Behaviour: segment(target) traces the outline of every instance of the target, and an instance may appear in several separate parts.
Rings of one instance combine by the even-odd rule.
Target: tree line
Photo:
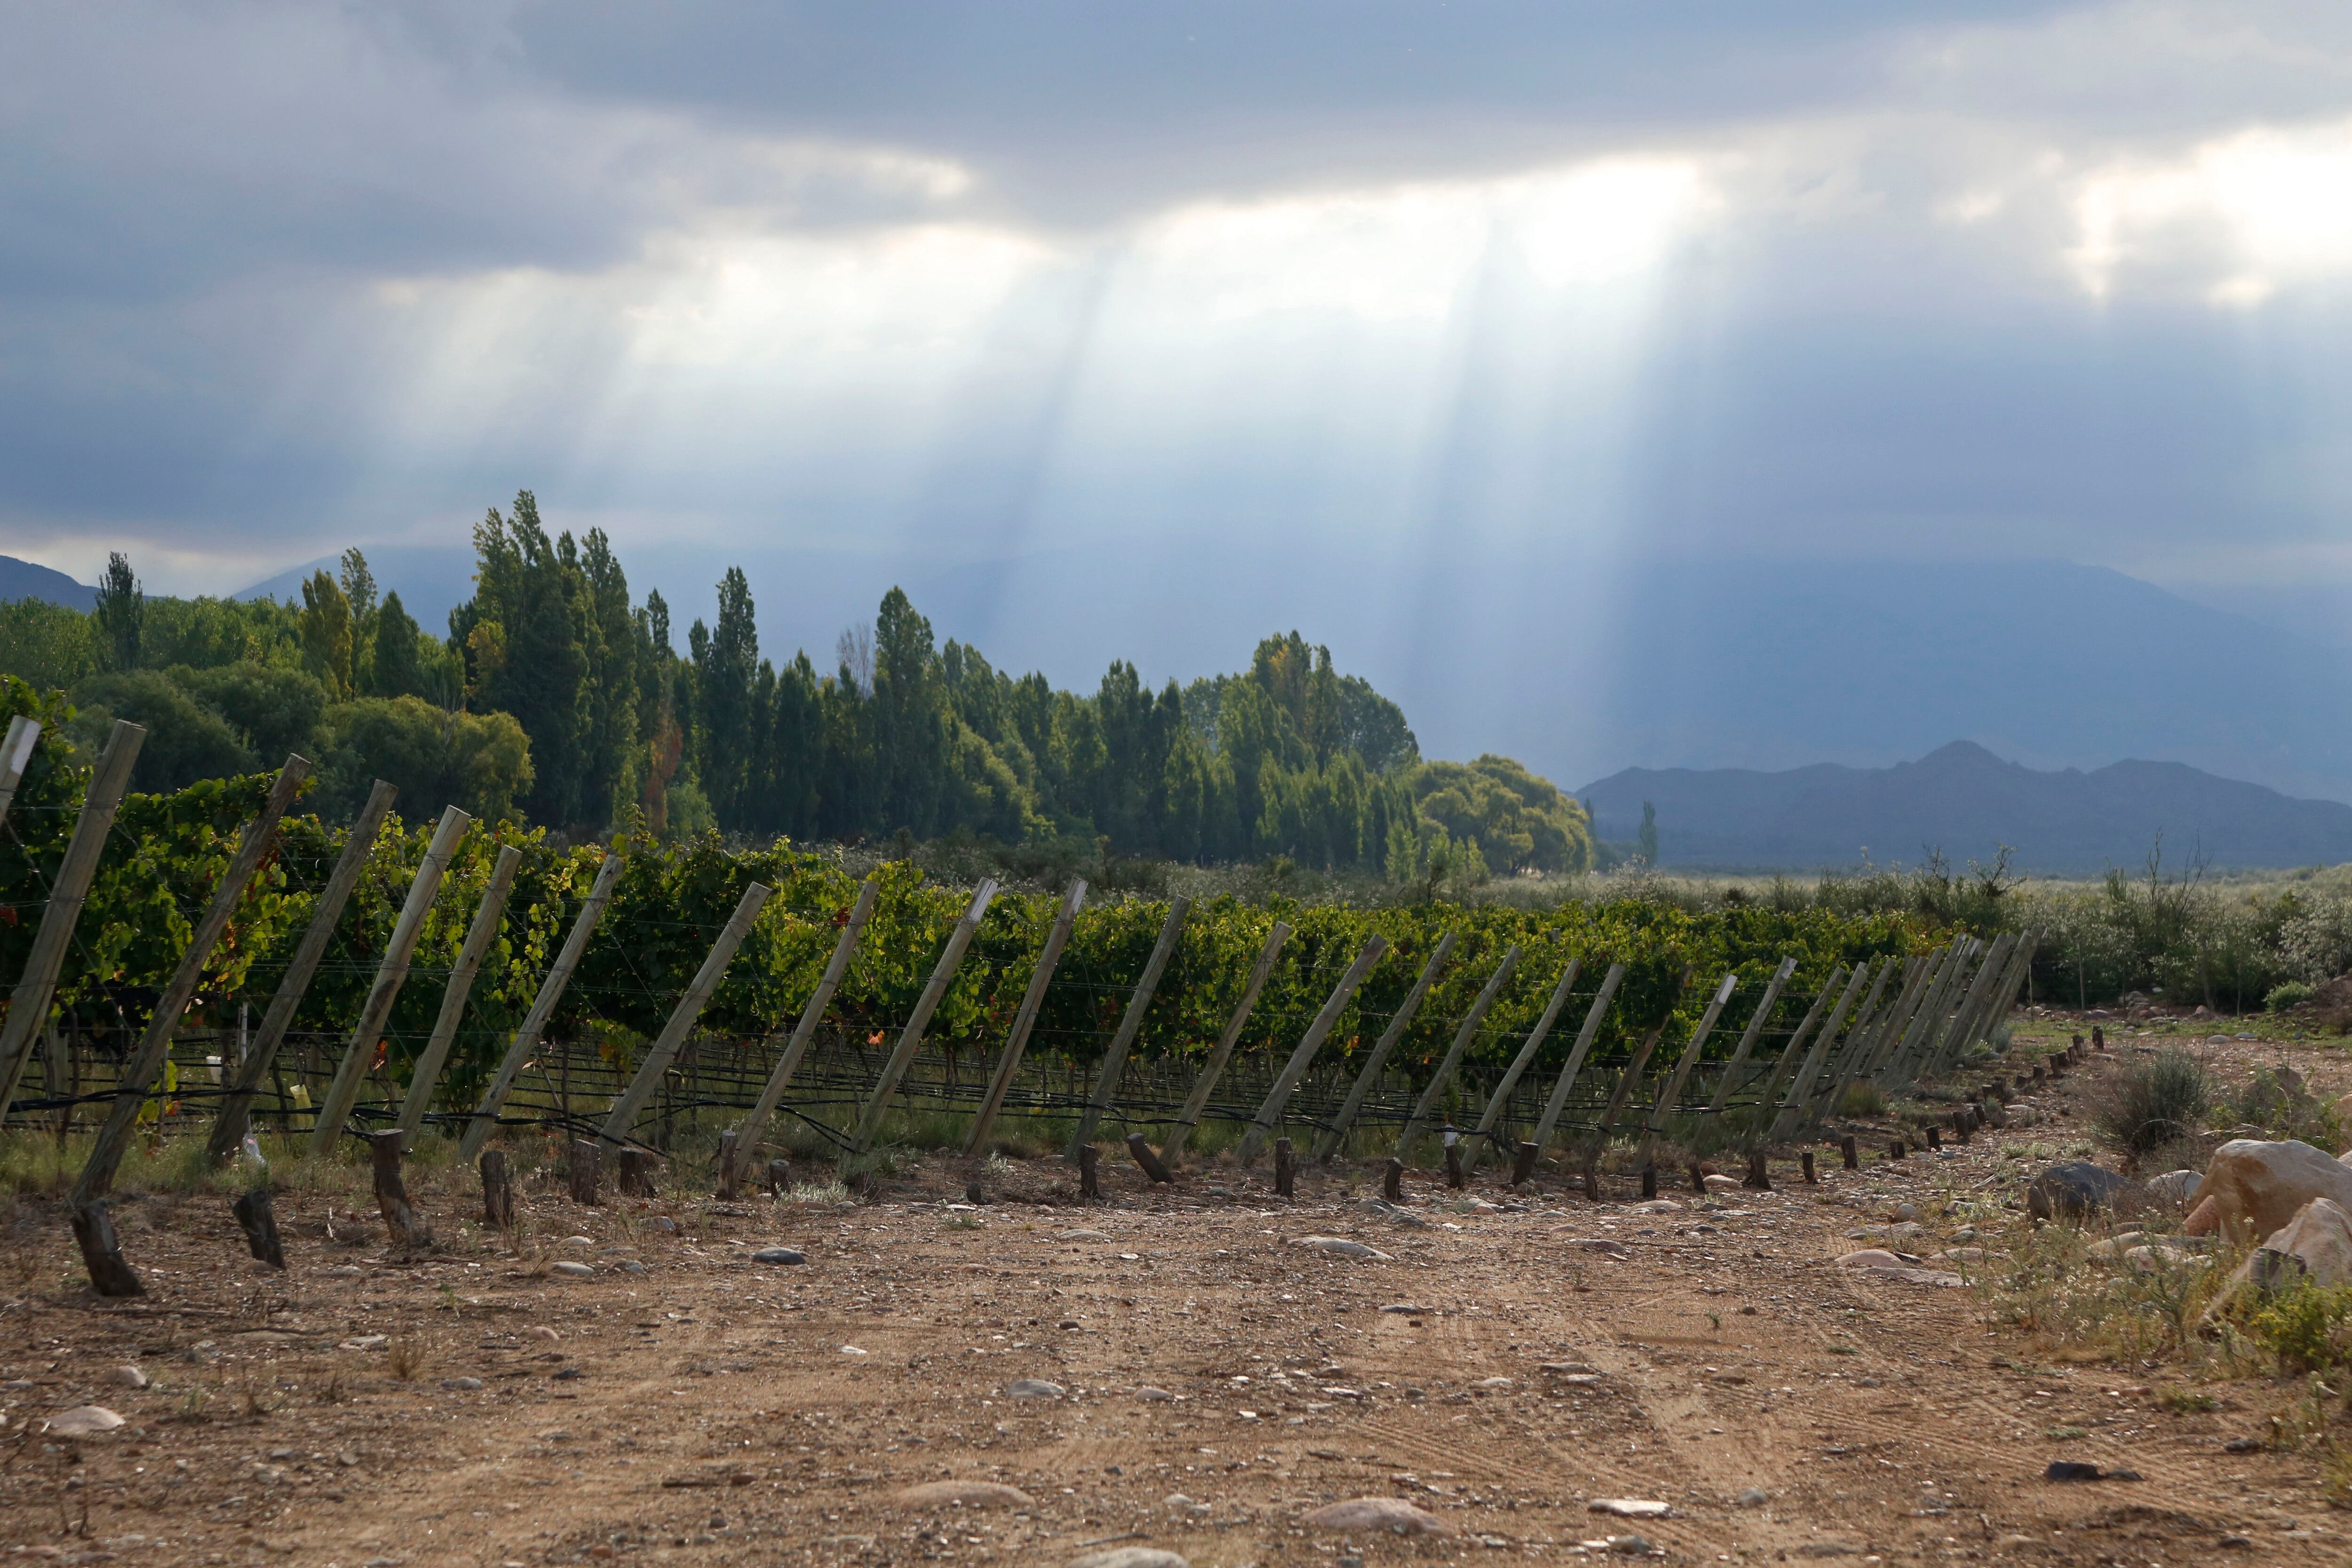
[[[360,550],[302,584],[299,602],[147,596],[123,557],[111,560],[90,613],[28,600],[0,605],[0,670],[71,695],[70,733],[87,747],[119,716],[150,728],[133,786],[153,792],[268,766],[297,750],[319,762],[320,808],[353,810],[373,777],[391,779],[412,813],[446,800],[492,820],[530,821],[578,837],[625,827],[677,838],[715,830],[739,837],[835,841],[967,834],[1012,844],[1073,838],[1125,856],[1221,863],[1284,855],[1304,864],[1415,879],[1443,868],[1576,870],[1592,866],[1595,848],[1583,806],[1508,758],[1426,763],[1402,710],[1295,631],[1262,640],[1244,671],[1149,688],[1132,664],[1115,660],[1090,695],[997,668],[973,646],[945,642],[898,588],[884,596],[872,626],[845,632],[826,669],[802,649],[788,658],[761,654],[751,585],[740,568],[724,574],[715,625],[696,619],[677,648],[668,607],[656,590],[636,599],[604,533],[550,532],[527,490],[476,527],[476,592],[436,637],[378,586]]]

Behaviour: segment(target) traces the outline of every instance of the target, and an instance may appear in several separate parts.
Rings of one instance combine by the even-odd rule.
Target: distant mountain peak
[[[66,574],[40,564],[0,554],[0,603],[25,599],[37,599],[83,611],[90,610],[96,605],[96,587],[81,584]]]

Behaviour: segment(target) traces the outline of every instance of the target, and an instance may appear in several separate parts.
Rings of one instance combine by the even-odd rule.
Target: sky
[[[1606,613],[1617,585],[1675,563],[1788,567],[2060,561],[2103,568],[2343,647],[2352,619],[2352,7],[2334,2],[1915,5],[1899,0],[1244,4],[69,5],[6,2],[0,104],[0,550],[91,578],[118,548],[158,592],[232,592],[352,542],[391,552],[462,548],[482,510],[529,487],[553,526],[608,531],[637,583],[705,610],[718,563],[744,561],[772,634],[824,647],[891,580],[940,584],[942,633],[992,635],[1072,682],[1125,652],[1153,679],[1235,667],[1256,633],[1294,623],[1355,668],[1415,677],[1438,703],[1485,680],[1532,616],[1570,665],[1510,679],[1603,684],[1654,634]],[[1704,760],[1705,745],[1647,752],[1638,730],[1560,768]],[[1457,750],[1542,742],[1454,727]]]

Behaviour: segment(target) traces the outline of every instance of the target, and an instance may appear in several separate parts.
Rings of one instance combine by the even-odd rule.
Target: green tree
[[[79,685],[74,694],[79,710],[71,729],[75,740],[93,760],[116,719],[143,725],[147,732],[132,772],[131,788],[147,795],[177,791],[198,782],[252,772],[257,763],[230,723],[161,670],[136,669],[96,675]]]
[[[1637,853],[1644,865],[1654,867],[1658,863],[1658,838],[1654,805],[1645,799],[1643,804],[1643,817],[1637,835]]]
[[[319,569],[302,585],[301,631],[307,664],[331,695],[339,699],[350,696],[353,689],[353,622],[352,603],[331,575]]]
[[[415,697],[359,699],[330,708],[325,715],[322,773],[333,811],[355,812],[376,777],[396,784],[404,815],[426,821],[450,804],[492,823],[516,819],[518,802],[530,791],[534,772],[528,736],[511,714],[446,712]]]
[[[279,765],[289,752],[315,757],[317,732],[330,698],[323,684],[305,671],[244,661],[203,671],[176,667],[170,673],[191,695],[231,725],[260,767]]]
[[[1469,764],[1438,761],[1423,764],[1413,774],[1412,787],[1421,822],[1444,828],[1454,840],[1476,839],[1483,856],[1510,870],[1574,871],[1591,868],[1594,851],[1589,819],[1582,806],[1547,780],[1534,774],[1513,759],[1486,753]]]
[[[590,668],[575,612],[583,584],[572,537],[551,541],[541,521],[533,495],[519,491],[509,519],[492,508],[475,531],[478,563],[475,597],[452,614],[452,632],[467,660],[467,688],[477,708],[510,714],[529,738],[534,781],[522,799],[526,809],[541,822],[578,825],[586,797],[585,685]]]
[[[98,588],[93,614],[100,631],[100,642],[109,668],[124,672],[140,668],[145,595],[124,553],[111,552]]]

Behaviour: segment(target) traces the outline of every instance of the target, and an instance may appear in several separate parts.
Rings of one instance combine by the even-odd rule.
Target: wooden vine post
[[[500,847],[490,877],[445,988],[442,1004],[425,1048],[415,1066],[397,1124],[414,1147],[486,955],[499,931],[507,900],[522,855],[520,849],[511,845]]]
[[[16,794],[32,757],[42,729],[39,722],[24,714],[11,717],[5,739],[0,739],[0,824],[4,824]]]
[[[1366,1059],[1331,1125],[1324,1134],[1312,1156],[1318,1163],[1327,1163],[1332,1159],[1360,1114],[1362,1105],[1376,1086],[1387,1062],[1412,1023],[1456,943],[1456,932],[1444,931],[1413,984]]]
[[[1783,956],[1730,1058],[1727,1062],[1706,1108],[1710,1116],[1719,1113],[1734,1085],[1740,1068],[1749,1059],[1755,1045],[1786,984],[1798,965],[1794,956]]]
[[[1402,1161],[1408,1154],[1411,1143],[1437,1104],[1475,1034],[1516,967],[1522,950],[1516,944],[1510,946],[1460,1023],[1445,1054],[1409,1116],[1394,1148],[1394,1156]]]
[[[345,1050],[319,1111],[309,1145],[313,1159],[327,1158],[357,1101],[392,1009],[405,981],[415,948],[443,876],[471,819],[455,805],[446,807],[413,879],[408,894]]]
[[[1050,928],[982,1101],[973,1118],[961,1152],[969,1159],[982,1149],[1013,1081],[1054,973],[1085,899],[1087,884],[1081,879],[1073,879],[1058,914]]]
[[[12,991],[5,1024],[0,1022],[0,1116],[14,1100],[39,1033],[46,1025],[57,981],[122,796],[146,732],[141,726],[117,720],[86,788],[83,803],[50,889],[25,967]]]
[[[1801,1114],[1814,1077],[1830,1045],[1839,1036],[1841,1021],[1853,1006],[1872,967],[1867,961],[1853,969],[1844,990],[1823,1020],[1792,1080],[1786,1098],[1771,1124],[1766,1142],[1776,1141],[1788,1135]]]
[[[1548,1147],[1583,1064],[1589,1055],[1608,1008],[1627,971],[1625,963],[1612,962],[1598,989],[1570,1054],[1560,1072],[1530,1142],[1536,1146],[1538,1159],[1544,1148]]]
[[[1645,1033],[1617,1083],[1595,1132],[1594,1152],[1605,1146],[1610,1133],[1639,1083],[1645,1068],[1681,995],[1690,981],[1693,971],[1686,965],[1675,984],[1665,1004],[1665,1011],[1657,1023]]]
[[[1093,1095],[1080,1120],[1069,1150],[1069,1158],[1083,1158],[1083,1151],[1092,1145],[1100,1119],[1112,1103],[1130,1050],[1141,1026],[1166,967],[1174,952],[1191,904],[1188,898],[1171,897],[1168,915],[1116,1032],[1101,1061]]]
[[[653,1041],[627,1087],[614,1101],[600,1133],[604,1141],[616,1144],[625,1142],[635,1121],[660,1083],[681,1046],[723,978],[728,966],[773,889],[754,881],[748,884],[698,973],[674,1007],[661,1033]]]
[[[1817,998],[1782,1047],[1759,1097],[1759,1109],[1766,1114],[1759,1116],[1750,1142],[1759,1142],[1769,1130],[1770,1111],[1780,1083],[1799,1055],[1816,1023],[1849,977],[1849,971],[1842,965],[1833,967]]]
[[[1890,957],[1879,964],[1876,977],[1848,1025],[1846,1043],[1830,1058],[1811,1099],[1800,1106],[1801,1113],[1797,1131],[1805,1131],[1817,1125],[1834,1105],[1834,1096],[1843,1091],[1839,1075],[1872,1045],[1877,1005],[1889,977],[1901,966],[1901,960]]]
[[[1278,921],[1273,926],[1247,978],[1244,993],[1213,1053],[1202,1068],[1176,1121],[1170,1127],[1158,1157],[1164,1168],[1172,1167],[1205,1110],[1214,1085],[1234,1051],[1284,942],[1291,933],[1291,927]],[[1129,1137],[1131,1151],[1138,1138]]]
[[[920,1046],[929,1024],[971,942],[1000,885],[992,879],[982,879],[965,914],[958,921],[864,1109],[848,1152],[850,1158],[866,1154],[878,1133],[891,1098]]]
[[[1639,1156],[1640,1162],[1646,1163],[1706,1044],[1722,1012],[1737,988],[1738,973],[1725,973],[1669,1078],[1663,1087],[1646,1119]]]
[[[1239,1150],[1237,1158],[1244,1166],[1253,1164],[1277,1124],[1288,1099],[1358,989],[1388,949],[1387,940],[1377,933],[1368,940],[1318,1012],[1253,1118]]]
[[[342,850],[252,1041],[224,1099],[208,1139],[207,1159],[217,1166],[233,1158],[248,1130],[251,1105],[335,932],[343,910],[361,879],[397,790],[394,784],[379,780],[349,831]]]
[[[1509,1097],[1550,1032],[1573,987],[1580,969],[1580,957],[1571,957],[1555,985],[1546,1007],[1495,1089],[1472,1135],[1475,1142],[1467,1157],[1474,1170],[1495,1142],[1493,1131],[1502,1114]]]
[[[182,1016],[194,1000],[205,968],[262,861],[276,845],[279,823],[309,773],[310,764],[299,755],[288,757],[259,815],[247,826],[176,970],[162,992],[142,1039],[123,1068],[113,1102],[69,1197],[75,1206],[86,1205],[108,1194],[148,1093],[161,1077]]]
[[[860,887],[818,984],[804,1005],[788,1042],[754,1105],[730,1134],[732,1144],[722,1148],[721,1191],[751,1179],[757,1164],[757,1149],[766,1123],[778,1108],[849,964],[874,911],[878,886],[870,877]]]
[[[496,1125],[496,1118],[516,1078],[535,1050],[611,900],[623,868],[622,857],[615,851],[605,856],[559,955],[543,978],[529,1011],[476,1108],[459,1144],[459,1159],[475,1161]]]

